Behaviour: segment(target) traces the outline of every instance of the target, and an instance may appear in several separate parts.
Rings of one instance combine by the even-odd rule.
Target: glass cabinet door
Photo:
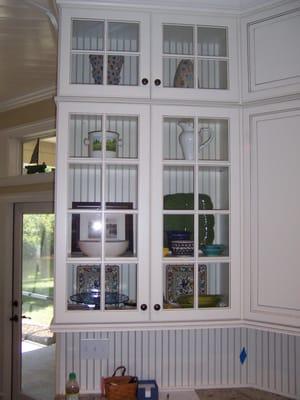
[[[233,33],[235,29],[235,22],[231,19],[213,19],[201,16],[197,17],[157,16],[155,20],[153,47],[152,71],[154,79],[154,86],[153,97],[163,97],[196,99],[202,97],[206,100],[225,100],[238,95],[235,71],[237,60],[235,40]]]
[[[144,282],[148,272],[148,248],[141,243],[141,231],[147,240],[147,233],[142,227],[148,224],[148,210],[145,205],[149,189],[148,175],[149,161],[145,149],[149,148],[147,130],[148,106],[135,106],[135,114],[129,114],[130,106],[119,106],[84,104],[69,106],[62,103],[61,107],[68,109],[63,119],[67,126],[67,136],[64,131],[61,137],[61,149],[67,149],[66,156],[61,155],[60,174],[66,169],[65,178],[58,185],[58,200],[60,191],[66,191],[66,206],[58,201],[58,207],[65,210],[65,216],[60,218],[65,220],[67,235],[67,239],[59,237],[57,261],[60,266],[64,258],[65,278],[65,298],[63,302],[67,320],[77,319],[75,312],[82,311],[80,319],[86,321],[105,320],[121,322],[126,319],[140,320],[147,319],[148,290]],[[62,248],[64,240],[66,253]],[[57,233],[60,237],[60,227]]]
[[[205,318],[213,312],[224,313],[223,317],[235,311],[232,277],[236,268],[235,250],[232,254],[233,241],[237,244],[235,231],[232,222],[236,218],[232,208],[233,189],[235,170],[231,140],[232,134],[229,129],[234,129],[230,119],[230,114],[216,117],[217,113],[202,117],[199,111],[192,108],[184,107],[177,111],[175,107],[157,107],[157,115],[153,116],[154,129],[160,132],[153,145],[158,150],[153,154],[152,165],[156,165],[155,178],[152,182],[152,203],[156,205],[155,222],[152,232],[152,239],[155,244],[154,252],[155,274],[156,282],[160,278],[162,286],[154,288],[153,295],[156,306],[153,312],[153,318],[165,318],[170,320],[175,317],[174,310],[183,312],[183,318]],[[160,178],[161,185],[156,184]],[[156,312],[162,309],[163,313]]]
[[[75,10],[63,9],[62,15],[65,22],[62,26],[62,39],[64,34],[71,40],[67,41],[62,40],[62,50],[61,54],[62,60],[60,85],[62,94],[74,94],[78,95],[87,94],[101,96],[120,95],[124,94],[134,96],[149,96],[149,17],[143,14],[110,12],[99,9],[93,13],[85,10]]]

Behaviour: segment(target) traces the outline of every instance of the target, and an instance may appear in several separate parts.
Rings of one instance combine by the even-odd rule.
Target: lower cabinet
[[[251,320],[267,323],[279,324],[283,327],[300,328],[300,296],[299,287],[300,275],[298,251],[299,247],[299,236],[300,216],[299,207],[300,195],[299,180],[300,168],[299,159],[300,137],[299,131],[300,117],[300,100],[251,108],[245,111],[245,124],[251,128],[245,130],[245,146],[244,171],[245,190],[243,199],[245,220],[244,250],[245,318]]]
[[[178,107],[119,104],[76,102],[61,102],[58,106],[58,154],[56,199],[57,209],[56,252],[56,306],[55,325],[90,324],[135,322],[240,319],[240,257],[239,146],[238,111],[218,108]]]

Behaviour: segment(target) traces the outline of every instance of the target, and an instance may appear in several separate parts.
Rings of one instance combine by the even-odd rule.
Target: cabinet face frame
[[[75,9],[60,7],[59,59],[58,95],[63,96],[67,96],[72,95],[76,96],[109,97],[134,97],[132,98],[142,97],[147,98],[150,94],[150,50],[149,46],[150,30],[150,18],[148,14],[124,11],[118,11],[99,8],[82,9],[84,8]],[[139,23],[139,60],[138,85],[136,86],[93,84],[71,84],[71,60],[72,38],[72,19],[79,20],[110,20],[114,22],[134,22]],[[143,78],[147,78],[149,82],[146,86],[141,82]],[[86,53],[88,54],[94,54],[92,50]],[[106,67],[104,67],[104,74]]]
[[[163,321],[222,320],[240,318],[241,305],[240,296],[240,270],[241,266],[240,253],[241,222],[240,217],[240,162],[239,153],[240,149],[238,116],[240,111],[234,110],[209,108],[166,106],[152,106],[151,166],[151,203],[152,207],[151,224],[151,321]],[[222,308],[192,309],[175,309],[169,310],[163,309],[163,281],[162,264],[168,264],[168,259],[162,257],[162,239],[163,225],[162,221],[163,203],[163,157],[162,128],[163,120],[165,116],[184,118],[224,119],[228,120],[229,132],[229,144],[230,164],[230,206],[229,210],[230,220],[229,238],[230,242],[230,257],[224,257],[214,258],[215,262],[230,262],[229,284],[230,306]],[[178,264],[193,263],[192,256],[190,260],[178,258],[178,263],[174,257],[173,259]],[[206,165],[218,165],[218,162],[207,161]],[[155,303],[161,306],[159,311],[154,310]],[[213,259],[203,258],[203,263]],[[188,163],[193,166],[193,161]]]
[[[151,67],[151,73],[152,97],[155,99],[161,99],[166,98],[182,100],[183,99],[191,100],[220,101],[239,101],[239,73],[238,58],[239,56],[237,34],[237,18],[222,17],[216,16],[204,16],[200,14],[198,16],[188,15],[168,14],[164,12],[160,14],[152,13],[152,39],[151,46],[152,50]],[[228,72],[227,76],[228,82],[228,89],[201,89],[169,88],[163,87],[163,61],[162,57],[163,51],[163,24],[203,26],[218,28],[225,28],[227,32],[227,57],[223,57],[228,60]],[[160,86],[155,86],[154,81],[159,78],[162,83]],[[182,56],[182,58],[189,58],[189,56]],[[194,50],[196,45],[194,42]]]
[[[149,293],[149,236],[148,232],[149,220],[149,150],[150,144],[149,123],[149,106],[145,105],[131,105],[100,103],[81,103],[63,102],[58,104],[57,139],[57,164],[56,187],[56,255],[55,280],[55,324],[88,324],[111,323],[140,322],[149,320],[149,307],[145,312],[140,309],[141,304],[148,305]],[[138,159],[132,162],[138,165],[138,206],[137,245],[138,253],[137,257],[127,258],[117,260],[119,264],[123,262],[137,264],[137,306],[135,310],[90,311],[84,310],[66,310],[67,298],[67,269],[73,264],[101,264],[94,259],[85,258],[81,261],[76,258],[72,259],[68,258],[68,198],[68,157],[69,121],[72,114],[131,116],[138,117],[138,131],[139,135],[138,150]],[[104,264],[112,264],[108,259]],[[70,158],[73,163],[75,158]],[[118,159],[120,165],[122,159]],[[127,159],[123,159],[125,165]]]

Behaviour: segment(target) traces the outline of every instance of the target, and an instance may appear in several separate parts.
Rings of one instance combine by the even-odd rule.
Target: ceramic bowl
[[[129,244],[128,240],[120,240],[116,241],[105,241],[105,257],[116,257],[122,255],[127,249]],[[80,240],[78,243],[79,247],[83,254],[89,257],[101,257],[101,241],[91,240]]]
[[[201,245],[200,248],[205,256],[217,256],[221,255],[224,251],[225,250],[225,246],[222,244],[212,244],[208,245]]]

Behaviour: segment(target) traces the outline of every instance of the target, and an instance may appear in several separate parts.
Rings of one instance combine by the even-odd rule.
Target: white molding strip
[[[35,91],[22,96],[11,99],[6,101],[0,102],[0,112],[3,112],[22,107],[26,106],[30,104],[38,102],[52,98],[56,95],[56,86],[52,86],[47,88]]]
[[[49,118],[36,122],[28,124],[24,124],[0,130],[0,136],[5,135],[11,138],[24,138],[28,139],[36,137],[37,133],[40,138],[45,132],[45,136],[50,131],[54,131],[56,128],[56,121],[54,117],[53,118]]]

